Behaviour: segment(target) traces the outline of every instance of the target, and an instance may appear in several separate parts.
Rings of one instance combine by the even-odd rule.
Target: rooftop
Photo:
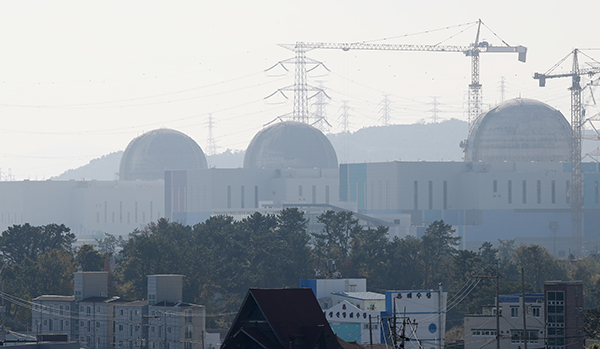
[[[338,295],[350,298],[364,300],[385,300],[385,295],[377,293],[371,292],[333,292],[332,295]]]

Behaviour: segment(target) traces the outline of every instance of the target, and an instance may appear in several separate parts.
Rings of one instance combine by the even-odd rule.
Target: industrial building
[[[66,335],[69,341],[79,342],[81,347],[91,349],[138,348],[202,349],[208,344],[205,335],[205,306],[182,302],[182,275],[148,275],[148,300],[127,301],[118,297],[108,297],[108,272],[75,272],[74,277],[74,296],[45,295],[32,299],[32,327],[37,335]]]
[[[557,257],[568,256],[574,249],[572,236],[571,167],[569,160],[571,132],[568,122],[559,111],[539,101],[518,98],[506,101],[479,116],[463,144],[465,162],[391,162],[339,164],[335,151],[328,139],[316,128],[301,122],[277,122],[258,132],[246,150],[243,168],[229,169],[209,168],[202,150],[191,138],[177,131],[162,129],[152,131],[133,139],[123,154],[118,181],[40,181],[0,182],[0,228],[27,222],[34,225],[65,223],[80,237],[106,233],[124,235],[162,217],[190,225],[203,221],[212,215],[225,214],[241,219],[254,212],[275,213],[284,207],[295,206],[304,210],[311,221],[308,229],[319,230],[315,217],[326,210],[352,210],[365,226],[390,226],[390,236],[420,235],[431,222],[442,219],[453,226],[465,249],[477,249],[485,240],[495,243],[500,239],[515,239],[517,243],[536,243],[544,246]],[[597,163],[583,163],[583,239],[588,249],[594,249],[600,242],[600,196],[599,192],[600,168]]]

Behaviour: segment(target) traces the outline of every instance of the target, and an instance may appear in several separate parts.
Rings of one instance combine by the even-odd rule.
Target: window
[[[372,323],[371,326],[372,330],[377,330],[378,328],[378,324],[374,323]],[[369,330],[369,325],[370,324],[366,323],[363,325],[363,329],[368,330]]]
[[[555,204],[556,202],[556,184],[555,180],[552,180],[551,183],[551,196],[552,204]]]
[[[493,180],[493,193],[497,193],[497,180]]]
[[[541,180],[537,180],[537,203],[540,204],[541,204]]]
[[[447,181],[443,181],[443,209],[447,209]]]
[[[122,309],[120,309],[120,315],[123,316],[124,314],[124,310]]]
[[[494,329],[472,329],[472,335],[474,336],[478,336],[495,337],[496,335],[496,330]]]
[[[540,307],[532,307],[532,315],[534,318],[538,318],[540,317],[541,309]]]
[[[508,190],[507,196],[508,200],[508,204],[511,204],[512,202],[512,181],[510,180],[508,180],[507,190]]]
[[[428,183],[428,192],[429,196],[428,201],[428,207],[431,211],[433,208],[433,183],[434,182],[430,181]]]
[[[241,204],[241,208],[245,208],[245,186],[242,185],[241,188],[240,196]]]
[[[185,339],[191,339],[193,334],[193,326],[191,325],[186,325],[185,328]]]
[[[418,181],[414,181],[414,209],[417,210],[418,208]]]
[[[519,308],[517,307],[511,307],[511,318],[518,318],[519,314]]]
[[[523,200],[523,204],[526,204],[527,200],[527,193],[526,180],[523,180],[522,183],[522,189],[523,193],[522,194]]]
[[[118,326],[119,330],[119,331],[123,331],[124,328],[122,324],[119,324],[119,328]]]
[[[522,344],[524,339],[523,336],[523,330],[512,330],[510,331],[511,337],[511,343],[514,344]],[[528,334],[527,339],[527,343],[530,344],[537,344],[539,340],[539,331],[537,330],[528,330],[527,333]]]

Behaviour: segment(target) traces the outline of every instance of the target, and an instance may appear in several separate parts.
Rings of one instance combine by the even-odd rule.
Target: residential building
[[[128,301],[115,297],[107,297],[107,272],[77,272],[74,276],[74,296],[41,296],[33,300],[32,317],[32,328],[41,335],[66,334],[70,340],[79,341],[82,348],[93,349],[132,349],[136,348],[169,349],[203,349],[205,341],[205,310],[204,306],[181,302],[183,275],[148,275],[148,296],[152,295],[152,303],[146,300]]]
[[[372,292],[332,292],[331,295],[332,304],[336,305],[345,301],[353,305],[359,309],[366,311],[385,311],[385,296],[386,295]]]
[[[525,323],[527,330],[527,344],[531,347],[540,347],[544,345],[545,331],[545,310],[543,294],[525,294],[525,309],[523,309],[523,300],[522,295],[516,294],[500,295],[499,302],[500,349],[517,348],[524,345],[524,323],[523,319],[525,315]],[[464,331],[465,349],[474,349],[492,345],[496,340],[497,329],[496,306],[484,306],[481,314],[467,316],[464,320]]]
[[[381,343],[381,311],[367,311],[358,307],[346,300],[344,300],[324,311],[325,316],[335,334],[345,341],[350,342],[354,341],[361,344],[368,344],[370,343],[377,344]]]
[[[79,313],[78,317],[79,325],[79,340],[82,347],[89,349],[114,349],[114,305],[125,301],[117,297],[89,297],[78,302]]]
[[[76,333],[77,323],[77,314],[75,310],[75,297],[71,296],[47,295],[43,295],[32,299],[32,329],[36,335],[46,334],[44,333],[63,334],[67,335],[69,341],[77,341]]]
[[[367,279],[301,279],[299,282],[299,288],[310,288],[313,292],[322,309],[327,309],[334,305],[332,298],[332,294],[338,292],[367,292]]]
[[[137,349],[146,347],[148,335],[148,301],[144,300],[119,303],[114,305],[115,323],[114,330],[115,344],[115,348],[120,349]]]
[[[312,291],[308,289],[250,289],[247,294],[220,349],[245,348],[302,349],[339,349],[341,346],[326,319]]]
[[[584,334],[583,285],[581,281],[547,281],[544,286],[544,291],[546,298],[546,308],[547,340],[546,347],[550,349],[580,348],[584,348]]]
[[[447,302],[447,291],[440,290],[419,290],[385,291],[385,311],[381,313],[382,329],[382,342],[390,344],[398,343],[403,335],[411,339],[405,343],[405,348],[420,349],[420,343],[426,342],[429,348],[443,348],[445,343],[445,337]]]
[[[148,348],[153,349],[200,349],[204,348],[205,316],[205,308],[203,306],[182,302],[175,303],[167,301],[163,301],[148,307],[149,316]]]

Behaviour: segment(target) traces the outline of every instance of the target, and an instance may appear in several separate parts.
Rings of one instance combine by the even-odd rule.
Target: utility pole
[[[390,109],[391,102],[388,94],[384,94],[384,99],[380,102],[381,108],[380,110],[381,116],[379,119],[382,123],[383,126],[388,126],[390,122],[391,118],[391,107]]]
[[[213,133],[214,124],[212,114],[209,113],[208,118],[208,127],[207,148],[207,155],[215,155],[217,150],[217,148]]]
[[[504,76],[502,76],[500,82],[500,88],[501,102],[504,102],[505,100],[505,94],[506,84],[506,80]]]
[[[526,312],[527,314],[525,303],[525,294],[524,273],[524,269],[522,266],[521,270],[522,292],[522,297],[523,317],[523,331],[524,349],[527,349],[528,334],[526,324]]]
[[[497,349],[500,349],[500,317],[499,296],[499,267],[497,264],[496,277],[496,300],[495,304],[496,308],[496,345]]]
[[[438,101],[438,97],[436,96],[432,96],[433,101],[430,104],[434,107],[430,110],[433,114],[432,115],[432,121],[433,123],[437,123],[439,122],[439,118],[438,114],[440,110],[439,110],[438,106],[441,104]]]
[[[349,106],[349,102],[348,100],[344,100],[342,101],[342,105],[340,108],[342,112],[339,118],[337,119],[341,119],[340,125],[342,126],[342,130],[344,133],[349,131],[349,113],[352,108]]]
[[[370,344],[370,348],[372,349],[373,345],[372,327],[372,318],[370,313],[369,316],[369,330]]]
[[[497,264],[496,275],[497,276],[474,276],[477,278],[494,279],[495,277],[496,281],[495,283],[496,289],[495,314],[496,320],[496,349],[500,349],[500,318],[499,295],[499,278],[500,280],[499,272],[499,268]]]

